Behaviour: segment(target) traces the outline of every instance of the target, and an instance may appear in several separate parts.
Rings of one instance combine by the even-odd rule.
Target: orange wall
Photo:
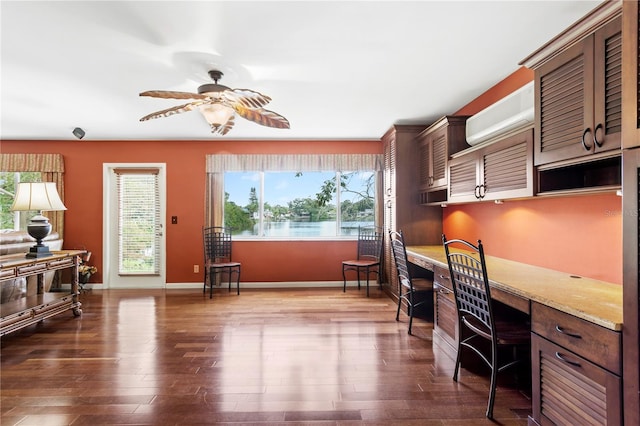
[[[166,162],[167,182],[166,242],[167,246],[167,283],[202,282],[202,273],[193,274],[193,264],[202,264],[202,242],[201,231],[204,219],[205,155],[223,153],[239,154],[254,153],[274,154],[377,153],[383,152],[380,141],[193,141],[2,141],[0,147],[2,153],[59,153],[64,156],[65,168],[65,235],[64,248],[85,248],[92,252],[91,262],[100,269],[93,282],[101,282],[103,237],[102,181],[103,163],[136,162]],[[243,263],[242,282],[283,281],[342,281],[340,261],[356,253],[355,241],[239,242],[234,244],[234,257]],[[178,224],[170,224],[170,216],[178,216]]]
[[[443,209],[443,229],[448,238],[463,238],[474,242],[481,238],[487,254],[569,273],[620,284],[622,283],[622,229],[621,220],[622,198],[614,194],[603,194],[563,198],[548,198],[514,201],[507,200],[502,204],[486,202],[457,206],[449,206]]]

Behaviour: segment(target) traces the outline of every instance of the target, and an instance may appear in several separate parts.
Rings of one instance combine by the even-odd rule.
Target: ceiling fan
[[[156,118],[165,117],[197,109],[204,117],[211,127],[212,133],[226,135],[233,127],[236,113],[243,118],[268,127],[290,129],[290,123],[286,118],[274,112],[262,108],[271,101],[270,97],[249,89],[233,89],[217,83],[224,74],[218,70],[209,70],[209,76],[214,80],[214,84],[203,84],[198,89],[198,93],[155,90],[142,92],[139,96],[174,99],[195,99],[188,103],[152,113],[141,118],[140,121],[145,121]]]

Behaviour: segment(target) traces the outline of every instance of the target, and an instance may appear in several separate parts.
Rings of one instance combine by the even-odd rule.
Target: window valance
[[[214,173],[224,171],[289,171],[293,172],[312,171],[352,171],[367,170],[382,171],[384,167],[383,154],[349,154],[281,155],[246,154],[238,155],[207,155],[206,160],[206,173]]]
[[[23,172],[36,171],[44,173],[64,173],[64,165],[63,156],[60,154],[0,154],[0,171],[9,172]]]

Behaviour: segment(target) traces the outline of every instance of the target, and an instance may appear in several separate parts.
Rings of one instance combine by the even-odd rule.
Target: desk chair
[[[207,285],[209,285],[211,299],[213,294],[213,288],[219,274],[221,279],[225,272],[228,275],[229,291],[231,290],[232,276],[236,274],[236,280],[237,294],[240,294],[239,284],[240,280],[241,263],[232,261],[232,243],[231,234],[225,227],[203,227],[204,256],[204,282],[203,293],[205,293]]]
[[[346,260],[342,262],[343,285],[343,292],[346,292],[346,271],[352,270],[356,272],[358,283],[358,290],[361,287],[360,276],[363,270],[366,276],[366,294],[369,298],[369,286],[370,274],[375,273],[379,282],[380,277],[380,270],[383,242],[384,237],[380,228],[370,227],[359,227],[358,233],[357,258],[350,260]]]
[[[477,246],[463,240],[447,240],[444,234],[442,238],[449,268],[457,307],[458,316],[459,336],[453,380],[457,381],[462,348],[467,348],[475,352],[490,369],[491,373],[489,398],[486,417],[492,420],[496,388],[497,374],[520,363],[525,358],[520,358],[518,349],[527,348],[520,356],[528,355],[530,342],[530,325],[524,322],[514,321],[502,321],[495,318],[486,266],[484,251],[480,239]],[[501,348],[511,348],[511,357],[505,362],[499,363],[498,352]],[[482,340],[490,342],[490,356],[486,355],[482,348]],[[452,245],[461,250],[452,251]]]
[[[413,318],[415,309],[425,304],[432,303],[433,282],[424,278],[413,278],[410,273],[407,262],[406,247],[402,231],[396,232],[389,229],[389,237],[396,268],[399,284],[399,293],[396,321],[399,321],[399,317],[401,306],[404,301],[407,305],[409,320],[408,334],[411,335]],[[427,296],[422,298],[419,296]]]

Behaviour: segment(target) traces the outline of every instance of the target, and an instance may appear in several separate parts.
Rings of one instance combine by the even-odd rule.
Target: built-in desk
[[[532,413],[529,424],[571,424],[580,418],[580,424],[621,424],[622,414],[621,393],[622,389],[621,332],[623,324],[623,289],[621,285],[591,279],[486,255],[486,264],[493,298],[531,316],[532,342]],[[444,246],[407,246],[408,261],[434,273],[434,341],[443,340],[455,348],[458,335],[455,307]]]

